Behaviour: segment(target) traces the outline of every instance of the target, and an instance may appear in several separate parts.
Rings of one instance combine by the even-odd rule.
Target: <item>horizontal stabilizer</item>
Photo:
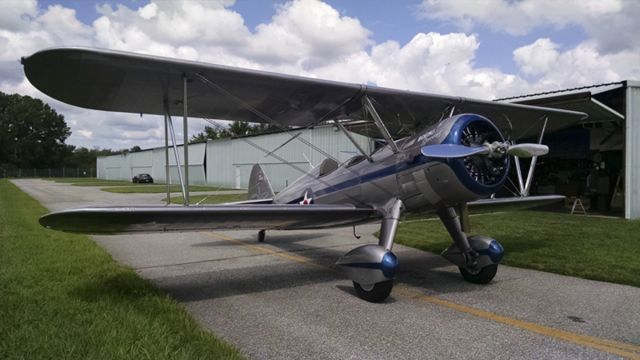
[[[310,229],[354,225],[372,220],[378,214],[373,208],[357,208],[351,205],[332,205],[314,204],[310,205],[286,204],[240,204],[234,205],[192,206],[185,207],[171,206],[105,207],[93,207],[60,211],[48,214],[40,218],[40,224],[45,227],[60,231],[95,234],[151,232],[253,229]]]

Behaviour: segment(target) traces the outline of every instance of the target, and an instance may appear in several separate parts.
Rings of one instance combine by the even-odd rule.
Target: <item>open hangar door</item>
[[[566,109],[584,112],[590,116],[576,126],[554,133],[544,134],[543,142],[551,148],[548,155],[538,159],[530,193],[531,195],[560,194],[568,196],[564,208],[570,208],[575,198],[579,198],[590,213],[599,213],[618,216],[624,216],[625,142],[625,83],[616,83],[548,94],[532,95],[509,99],[501,99],[524,104]],[[524,172],[529,169],[529,160],[521,159],[521,166]],[[520,139],[519,142],[536,142],[538,139]],[[513,165],[511,179],[518,179]],[[518,188],[516,182],[512,187]]]

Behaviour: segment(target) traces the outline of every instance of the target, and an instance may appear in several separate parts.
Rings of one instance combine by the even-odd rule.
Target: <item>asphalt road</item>
[[[94,236],[95,241],[108,250],[116,260],[131,267],[182,303],[202,325],[239,347],[249,358],[260,359],[400,359],[539,358],[543,359],[640,358],[640,288],[586,280],[529,270],[501,266],[495,280],[489,285],[476,285],[463,282],[456,268],[436,255],[398,245],[393,249],[400,261],[401,270],[390,299],[381,304],[370,304],[356,297],[351,284],[333,264],[343,254],[360,244],[377,242],[373,235],[376,225],[357,227],[362,239],[354,239],[350,229],[314,231],[268,232],[266,243],[258,244],[255,232],[246,231],[112,236]],[[145,204],[160,203],[161,194],[111,194],[89,187],[79,187],[40,180],[15,180],[16,184],[51,210],[93,204]]]

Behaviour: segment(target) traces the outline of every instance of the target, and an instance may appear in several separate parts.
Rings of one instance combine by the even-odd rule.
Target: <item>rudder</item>
[[[252,169],[249,181],[248,194],[248,200],[255,200],[272,199],[275,195],[269,181],[260,164],[255,164]]]

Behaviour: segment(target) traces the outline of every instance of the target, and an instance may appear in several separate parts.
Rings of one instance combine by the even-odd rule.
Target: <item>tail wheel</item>
[[[379,303],[385,300],[390,294],[393,287],[393,280],[389,280],[382,282],[378,283],[369,285],[362,285],[354,281],[353,284],[357,294],[359,297],[367,301],[375,303]]]
[[[460,267],[459,270],[465,280],[472,283],[481,284],[486,284],[492,281],[495,276],[497,272],[498,264],[493,264],[484,267],[477,271],[472,272],[466,269],[467,268]]]

